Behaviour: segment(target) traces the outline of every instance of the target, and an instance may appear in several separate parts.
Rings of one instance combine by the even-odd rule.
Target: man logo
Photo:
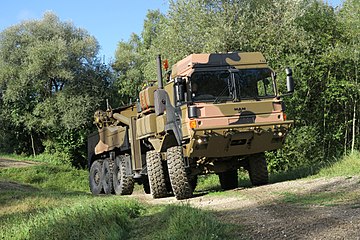
[[[239,113],[243,113],[241,112],[246,111],[246,107],[238,107],[233,109]]]

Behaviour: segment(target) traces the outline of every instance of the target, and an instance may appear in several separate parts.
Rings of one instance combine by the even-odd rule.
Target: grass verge
[[[195,208],[185,204],[181,204],[179,205],[174,205],[158,206],[150,208],[147,213],[143,215],[143,217],[135,219],[133,223],[134,225],[132,237],[129,239],[137,239],[150,240],[154,239],[165,240],[179,240],[218,239],[238,239],[235,234],[242,231],[240,227],[219,222],[211,211],[206,211]],[[152,226],[158,226],[156,229]]]
[[[345,156],[341,159],[319,170],[317,174],[309,176],[308,179],[324,178],[327,179],[337,177],[343,177],[341,180],[326,184],[319,189],[313,189],[310,193],[300,194],[289,192],[283,192],[279,193],[282,197],[282,201],[288,203],[306,205],[333,206],[341,204],[349,204],[355,207],[359,207],[360,205],[359,198],[360,200],[360,181],[352,177],[360,175],[360,152],[356,151],[355,152]],[[340,183],[342,187],[336,187]]]
[[[29,167],[0,169],[0,239],[140,239],[167,239],[237,239],[233,235],[233,228],[218,221],[211,212],[193,208],[187,205],[170,206],[149,206],[138,202],[128,197],[114,196],[93,196],[89,193],[87,180],[88,176],[87,170],[79,170],[69,166],[62,166],[50,164],[43,164]]]
[[[341,204],[360,204],[357,202],[360,196],[360,191],[333,191],[331,192],[320,192],[304,194],[298,194],[290,192],[285,192],[279,193],[282,197],[281,201],[287,203],[305,205],[329,206],[335,206]]]
[[[319,173],[314,176],[315,177],[326,177],[345,176],[349,176],[360,175],[360,152],[358,151],[354,151],[354,152],[348,155],[344,156],[341,160],[334,163],[320,170]]]

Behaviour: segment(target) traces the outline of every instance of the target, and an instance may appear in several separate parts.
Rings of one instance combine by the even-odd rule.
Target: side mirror
[[[292,76],[292,70],[291,68],[287,68],[285,69],[286,73],[287,77],[286,76],[287,92],[289,93],[293,93],[294,91],[294,80]]]

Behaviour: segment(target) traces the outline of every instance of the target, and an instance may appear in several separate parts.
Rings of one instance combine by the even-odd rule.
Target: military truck
[[[135,183],[142,184],[146,193],[151,193],[154,198],[159,198],[174,194],[177,199],[185,199],[191,197],[196,186],[198,175],[217,174],[222,188],[226,190],[238,187],[238,169],[242,167],[248,171],[252,185],[268,184],[268,170],[264,152],[281,148],[293,122],[286,119],[285,107],[277,87],[275,72],[270,68],[262,54],[258,52],[236,53],[192,54],[175,64],[167,78],[163,78],[160,55],[157,59],[157,84],[148,84],[140,93],[138,103],[114,109],[109,108],[105,111],[97,111],[93,118],[99,130],[90,135],[88,141],[88,166],[90,166],[90,189],[93,194],[109,194],[113,193],[121,195],[131,194]],[[294,84],[291,68],[286,68],[288,95],[294,91]]]

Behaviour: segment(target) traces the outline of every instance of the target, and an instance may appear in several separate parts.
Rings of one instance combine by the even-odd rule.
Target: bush
[[[289,134],[287,138],[286,143],[283,148],[275,152],[271,152],[267,153],[268,165],[270,172],[280,172],[297,169],[298,168],[313,166],[316,166],[323,163],[324,155],[321,146],[322,142],[319,130],[312,126],[304,126],[302,127],[294,128]]]

